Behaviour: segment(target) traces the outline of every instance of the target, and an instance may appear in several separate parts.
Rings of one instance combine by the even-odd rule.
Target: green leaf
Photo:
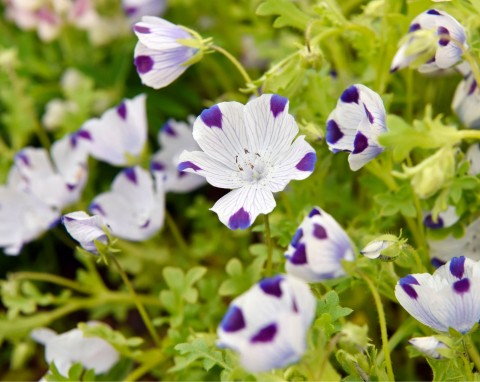
[[[291,0],[267,0],[259,5],[256,11],[256,14],[262,16],[277,16],[273,25],[276,28],[280,28],[290,26],[301,30],[305,30],[310,19],[310,17],[297,8]]]
[[[444,359],[438,360],[427,357],[427,361],[431,367],[433,372],[433,381],[465,381],[465,372],[463,366],[458,358],[454,359]]]

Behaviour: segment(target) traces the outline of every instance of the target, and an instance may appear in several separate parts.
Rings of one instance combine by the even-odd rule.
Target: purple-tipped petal
[[[459,257],[455,257],[451,259],[450,265],[449,270],[450,268],[450,273],[457,278],[460,279],[463,277],[465,269],[465,259],[464,255]]]
[[[470,282],[468,278],[465,278],[458,281],[457,281],[453,284],[453,288],[456,293],[461,295],[468,292],[470,289]]]
[[[124,174],[129,181],[136,185],[137,185],[137,177],[134,168],[128,168],[124,170]]]
[[[416,23],[414,23],[410,25],[409,30],[408,32],[411,33],[421,29],[421,28],[420,24]]]
[[[205,124],[206,125],[211,128],[213,127],[222,128],[222,113],[218,105],[214,105],[208,109],[203,110],[200,116],[200,117]]]
[[[358,132],[355,137],[353,154],[357,154],[361,153],[367,149],[368,145],[368,138],[360,132]]]
[[[144,74],[150,72],[153,68],[154,64],[154,60],[149,56],[143,55],[141,55],[134,58],[134,66],[135,64],[137,70],[140,74]]]
[[[358,103],[359,99],[359,92],[356,86],[352,85],[344,91],[340,97],[343,102],[348,103]]]
[[[277,325],[274,323],[271,324],[263,328],[251,338],[251,343],[256,343],[260,342],[262,343],[269,342],[273,341],[277,333]]]
[[[334,144],[340,140],[344,135],[342,131],[340,129],[338,125],[335,121],[335,120],[332,119],[327,122],[326,133],[326,141],[331,144]]]
[[[285,107],[288,102],[288,99],[284,97],[275,94],[271,97],[270,102],[270,108],[272,113],[275,118],[281,113],[284,111]]]
[[[298,265],[307,264],[306,249],[304,244],[300,244],[295,250],[293,254],[293,255],[287,260],[293,264]]]
[[[222,329],[226,332],[236,332],[241,330],[246,327],[244,316],[242,312],[241,308],[234,305],[232,305],[227,312],[222,320],[220,325]]]
[[[432,15],[436,15],[438,16],[442,14],[435,9],[431,9],[429,10],[425,13]]]
[[[151,32],[150,28],[144,26],[136,25],[133,28],[135,32],[137,32],[143,34],[150,34]],[[138,8],[130,7],[133,8],[133,13],[135,13],[137,9]],[[127,12],[128,14],[128,9]]]
[[[120,117],[124,120],[126,120],[127,116],[127,110],[126,106],[124,102],[122,102],[117,108],[117,112]]]
[[[329,238],[328,237],[327,232],[325,228],[322,226],[318,224],[314,224],[313,227],[313,234],[316,238],[321,240]]]
[[[260,287],[266,294],[277,297],[277,298],[281,298],[282,294],[282,290],[280,286],[281,282],[285,279],[281,276],[273,276],[275,277],[266,278],[260,281],[259,284]]]
[[[248,228],[251,224],[250,217],[249,213],[242,208],[244,207],[242,207],[229,218],[228,225],[230,229],[244,229]]]
[[[178,167],[178,171],[183,171],[187,169],[191,169],[195,171],[198,171],[203,169],[190,161],[186,161],[184,162],[179,163]]]
[[[297,169],[301,171],[307,171],[312,172],[314,169],[317,158],[316,157],[316,153],[312,152],[308,152],[300,161],[296,166]]]

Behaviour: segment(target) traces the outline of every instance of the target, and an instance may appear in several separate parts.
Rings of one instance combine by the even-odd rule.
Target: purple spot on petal
[[[134,31],[135,31],[142,34],[147,34],[151,33],[151,31],[148,27],[137,25],[136,25],[133,27]],[[135,10],[136,12],[136,9]]]
[[[214,127],[222,128],[222,113],[218,105],[214,105],[208,109],[203,110],[200,116],[200,117],[205,124],[206,125],[211,128]]]
[[[279,95],[274,94],[271,98],[270,101],[270,108],[272,113],[275,118],[281,113],[284,111],[285,107],[288,102],[288,99]]]
[[[295,313],[298,313],[299,312],[297,304],[295,298],[292,297],[292,308]]]
[[[357,88],[353,85],[352,85],[343,92],[340,98],[343,102],[348,103],[358,103],[359,97],[359,93]]]
[[[418,295],[414,288],[409,284],[400,284],[402,288],[409,297],[413,299],[417,299]]]
[[[412,24],[411,24],[409,28],[409,33],[414,32],[420,29],[421,29],[421,28],[420,24],[416,23]]]
[[[314,224],[313,227],[313,234],[316,238],[321,239],[327,239],[328,237],[327,233],[325,229],[322,225],[316,224]]]
[[[434,55],[433,57],[429,59],[426,63],[429,64],[433,63],[437,60],[436,59]]]
[[[280,283],[283,281],[283,277],[279,275],[276,276],[264,279],[259,282],[259,286],[266,294],[274,296],[280,298],[282,295],[282,291],[280,287]]]
[[[239,307],[232,305],[228,310],[221,322],[220,327],[226,332],[234,332],[238,331],[242,329],[246,326],[244,317],[242,311]]]
[[[134,168],[128,168],[123,171],[123,172],[127,179],[134,184],[137,185],[137,177]]]
[[[390,73],[392,73],[396,72],[399,68],[397,65],[396,67],[392,67],[390,70]]]
[[[75,184],[66,184],[66,186],[67,190],[71,192],[72,191],[76,189],[77,185]]]
[[[412,275],[407,275],[399,280],[400,285],[420,285],[416,278]]]
[[[242,207],[230,217],[228,223],[228,227],[233,230],[236,229],[243,229],[248,228],[251,224],[250,218],[250,214],[246,211]]]
[[[444,27],[440,26],[439,28],[438,26],[437,33],[439,35],[443,35],[450,36],[449,30]],[[449,44],[450,40],[450,38],[448,37],[443,37],[439,39],[439,43],[441,46],[445,46]]]
[[[423,222],[426,227],[433,229],[439,229],[444,227],[444,223],[442,218],[439,215],[437,218],[437,222],[433,221],[432,215],[428,213],[427,217],[426,215]]]
[[[440,12],[439,12],[435,9],[431,9],[429,10],[425,13],[432,15],[441,15]]]
[[[358,154],[363,152],[368,146],[368,141],[367,137],[360,132],[359,131],[355,137],[354,144],[354,149],[352,153],[354,154]]]
[[[277,332],[277,325],[273,323],[259,330],[258,333],[253,336],[250,341],[252,343],[256,343],[260,342],[260,343],[273,341]]]
[[[144,229],[148,227],[150,224],[150,219],[147,219],[144,224],[141,225],[140,228]]]
[[[134,62],[134,64],[139,74],[144,74],[152,70],[154,63],[153,59],[149,56],[142,55],[135,57]]]
[[[453,284],[453,288],[456,293],[458,294],[462,294],[468,292],[470,288],[470,282],[468,278],[464,278],[464,279],[457,281]]]
[[[98,214],[104,216],[106,216],[106,214],[102,207],[97,203],[93,202],[95,203],[90,204],[89,208],[89,212],[93,214]]]
[[[30,161],[27,155],[24,152],[20,152],[15,155],[15,160],[19,160],[20,161],[26,166],[30,167]]]
[[[191,169],[195,171],[201,170],[203,169],[190,161],[186,161],[178,164],[178,171],[183,171],[187,169]]]
[[[320,215],[321,217],[321,213],[319,209],[314,207],[310,212],[308,216],[308,217],[312,217],[316,215]]]
[[[455,257],[451,259],[449,267],[450,271],[451,274],[459,279],[463,278],[464,270],[465,257],[461,256],[459,257]]]
[[[297,229],[290,243],[292,247],[297,248],[298,244],[300,240],[303,236],[303,231],[300,227],[299,229]]]
[[[431,259],[431,263],[435,268],[439,268],[441,266],[445,264],[445,262],[435,257]]]
[[[316,156],[315,152],[309,152],[299,161],[295,167],[299,170],[302,171],[309,171],[309,172],[313,171],[317,159]]]
[[[92,139],[90,132],[86,130],[79,130],[75,135],[79,138],[86,139],[91,141]]]
[[[477,84],[475,80],[473,80],[469,88],[468,95],[469,95],[473,94],[476,88],[477,88]]]
[[[186,176],[189,174],[186,172],[178,171],[177,174],[179,178],[181,178]]]
[[[126,106],[124,102],[123,102],[116,108],[117,112],[122,119],[125,120],[126,120],[127,112]]]
[[[138,9],[137,7],[130,6],[128,7],[124,7],[124,11],[127,17],[128,17],[134,16]]]
[[[369,122],[373,124],[374,122],[374,118],[372,114],[370,112],[364,104],[364,108],[367,116],[369,120]]]
[[[293,264],[298,265],[307,264],[306,249],[304,244],[300,244],[296,249],[292,256],[287,260]]]
[[[163,171],[165,169],[165,165],[160,162],[156,161],[152,161],[150,166],[150,170],[153,171]]]
[[[338,125],[335,120],[331,119],[332,120],[328,120],[326,128],[326,139],[327,143],[334,144],[340,140],[344,135],[344,134],[340,129]]]
[[[162,132],[164,132],[168,135],[172,136],[173,137],[177,136],[177,134],[169,122],[166,122],[162,127]]]

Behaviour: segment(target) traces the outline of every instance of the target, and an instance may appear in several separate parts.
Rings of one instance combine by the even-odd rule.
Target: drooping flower
[[[431,9],[420,14],[411,22],[406,40],[400,47],[393,59],[390,71],[394,72],[410,65],[418,66],[418,70],[423,73],[427,73],[449,68],[461,61],[462,49],[467,49],[465,29],[450,15],[443,11],[435,9]]]
[[[135,24],[133,29],[139,40],[136,46],[134,54],[134,63],[143,84],[156,89],[162,88],[167,86],[180,76],[191,64],[201,59],[203,53],[201,40],[199,36],[195,36],[184,28],[169,22],[161,18],[149,16],[144,16],[141,21]]]
[[[334,153],[341,151],[345,151],[350,152],[348,159],[351,170],[356,171],[377,156],[383,151],[383,147],[378,143],[378,136],[382,133],[387,131],[385,122],[386,114],[382,100],[379,95],[364,85],[357,84],[351,86],[344,91],[337,103],[337,105],[328,118],[326,129],[326,141],[330,150]]]
[[[117,175],[112,184],[112,191],[98,195],[93,201],[89,208],[91,213],[102,216],[105,222],[110,228],[113,235],[127,240],[138,241],[146,240],[155,234],[163,226],[165,211],[165,197],[162,177],[155,177],[153,180],[149,173],[140,167],[137,166],[132,168],[127,168]]]
[[[244,229],[252,225],[259,213],[267,214],[273,210],[276,204],[273,196],[274,192],[282,191],[292,179],[300,180],[308,177],[313,171],[316,160],[316,152],[305,140],[305,136],[300,136],[292,143],[298,132],[298,127],[293,117],[288,112],[288,100],[278,95],[265,94],[244,105],[237,102],[223,102],[203,111],[195,121],[193,129],[193,136],[203,151],[183,152],[180,157],[179,170],[198,174],[205,177],[212,186],[233,190],[216,202],[211,210],[217,213],[221,222],[231,229]]]
[[[328,279],[339,277],[345,275],[341,260],[353,261],[354,257],[354,252],[349,237],[333,217],[318,207],[314,207],[307,217],[303,221],[297,230],[285,254],[287,260],[286,265],[286,269],[287,273],[298,277],[307,282],[317,282]]]
[[[219,337],[218,346],[227,347],[239,353],[242,366],[250,372],[260,372],[282,367],[298,361],[306,349],[306,335],[315,313],[315,300],[307,284],[292,276],[279,275],[264,279],[240,296],[233,300],[217,331]]]
[[[9,174],[9,184],[14,184],[17,190],[31,194],[48,205],[61,210],[66,206],[75,202],[79,199],[87,179],[87,161],[88,155],[86,147],[89,137],[87,133],[81,131],[64,137],[53,144],[50,151],[50,157],[46,149],[29,147],[22,149],[15,157],[14,164]]]
[[[438,351],[438,349],[447,348],[447,347],[444,343],[440,341],[434,336],[428,336],[424,337],[419,337],[411,338],[408,342],[418,350],[431,358],[438,359],[442,358],[441,354]]]
[[[45,345],[45,359],[49,365],[52,361],[61,375],[67,376],[71,366],[76,363],[81,363],[85,369],[93,369],[96,374],[102,374],[107,372],[119,361],[119,354],[109,343],[102,339],[97,337],[85,337],[82,331],[76,328],[61,334],[58,334],[52,330],[47,328],[39,328],[32,331],[31,336],[36,342]],[[97,325],[97,322],[89,322],[88,325]]]
[[[137,21],[144,16],[158,16],[165,12],[166,4],[166,0],[122,0],[122,8],[126,16],[133,22]]]
[[[151,168],[152,172],[161,171],[165,174],[165,191],[182,192],[189,192],[207,183],[204,178],[196,174],[192,174],[184,172],[178,170],[179,157],[183,150],[199,150],[200,148],[194,139],[192,133],[193,118],[188,125],[186,122],[180,122],[170,119],[163,126],[158,135],[158,140],[162,148],[154,154],[151,163]]]
[[[441,240],[434,240],[433,238],[429,238],[428,243],[430,250],[430,256],[436,264],[449,261],[453,257],[462,255],[471,259],[480,260],[480,219],[477,219],[465,228],[464,236],[457,238],[450,234],[445,238]]]
[[[478,87],[472,71],[470,71],[459,84],[456,89],[452,102],[452,108],[464,125],[470,128],[480,128],[480,91]]]
[[[457,215],[455,206],[448,206],[446,210],[439,213],[435,221],[431,212],[424,214],[423,222],[425,226],[431,229],[437,229],[446,228],[451,226],[455,224],[461,217]]]
[[[463,256],[452,258],[449,262],[439,268],[431,275],[427,273],[409,275],[399,280],[395,289],[397,299],[404,309],[420,322],[440,332],[448,332],[450,327],[462,333],[468,333],[480,319],[480,302],[478,298],[480,291],[480,264]]]
[[[22,249],[23,245],[37,238],[55,224],[60,216],[60,212],[56,209],[51,207],[35,196],[18,190],[15,184],[11,183],[7,186],[0,186],[0,247],[4,248],[5,255],[18,255]]]
[[[108,229],[105,223],[103,217],[99,215],[90,216],[83,211],[77,211],[64,215],[62,220],[68,233],[87,251],[97,254],[98,252],[94,242],[94,240],[107,244],[108,240],[107,233],[103,230]]]
[[[474,144],[469,147],[466,153],[466,160],[468,160],[470,164],[469,170],[469,174],[476,176],[476,175],[480,174],[480,144],[476,143],[478,144]]]
[[[88,147],[89,153],[96,159],[118,166],[128,165],[132,159],[140,155],[144,147],[147,137],[147,130],[146,107],[145,102],[146,96],[142,94],[130,100],[125,100],[119,105],[106,111],[100,118],[94,118],[87,121],[83,124],[80,131],[90,136]]]

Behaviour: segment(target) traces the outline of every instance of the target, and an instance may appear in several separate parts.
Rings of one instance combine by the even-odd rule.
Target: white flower
[[[288,100],[278,95],[265,94],[244,105],[237,102],[224,102],[203,111],[195,121],[193,129],[193,136],[203,151],[183,152],[180,157],[179,170],[203,175],[212,186],[233,190],[216,202],[211,209],[218,214],[220,221],[231,229],[244,229],[252,225],[259,213],[267,214],[273,210],[276,204],[273,196],[274,192],[282,191],[292,179],[300,180],[308,177],[313,171],[316,160],[315,150],[305,141],[305,136],[300,136],[292,143],[298,132],[298,127],[294,119],[288,112]]]
[[[408,342],[418,350],[423,353],[432,358],[438,359],[442,358],[441,354],[438,351],[438,349],[443,348],[448,348],[444,343],[440,341],[434,336],[427,336],[425,337],[419,337],[411,338]]]
[[[364,85],[357,84],[351,86],[344,91],[337,103],[337,105],[328,118],[326,130],[326,141],[330,150],[334,153],[341,151],[345,151],[350,152],[348,159],[352,171],[356,171],[377,156],[383,151],[383,147],[378,143],[378,136],[382,133],[387,131],[385,122],[386,114],[382,100],[379,95]]]
[[[427,273],[409,275],[399,280],[395,289],[397,299],[404,309],[420,322],[440,332],[448,332],[450,327],[464,334],[470,331],[480,318],[480,301],[478,297],[480,293],[480,264],[463,256],[452,258],[449,262],[439,268],[431,275]]]
[[[375,259],[380,257],[383,250],[387,249],[389,247],[393,244],[393,241],[385,240],[374,240],[366,245],[361,251],[360,253],[366,257],[371,259]]]
[[[105,222],[110,228],[114,236],[128,240],[137,241],[146,240],[155,234],[163,226],[165,211],[165,199],[163,181],[161,177],[155,177],[155,183],[149,173],[140,167],[137,166],[132,168],[127,168],[117,175],[113,182],[111,191],[101,194],[94,199],[89,209],[92,214],[101,215]]]
[[[73,329],[61,334],[56,334],[54,331],[47,328],[39,328],[32,331],[31,336],[36,342],[45,345],[45,358],[48,364],[54,363],[60,374],[67,377],[70,367],[75,363],[81,363],[85,369],[93,369],[97,375],[108,372],[119,360],[119,353],[107,342],[101,338],[93,337],[85,337],[83,333],[80,329]],[[96,325],[97,323],[89,321],[88,325]]]
[[[469,174],[476,176],[476,175],[480,174],[480,144],[476,143],[478,144],[474,144],[469,147],[466,153],[466,160],[468,160],[470,164],[469,170]]]
[[[431,9],[417,16],[411,23],[409,29],[409,34],[410,38],[399,48],[392,62],[390,71],[393,72],[403,68],[412,64],[421,64],[418,69],[421,73],[426,73],[449,68],[456,64],[461,60],[462,52],[462,46],[467,49],[465,30],[454,18],[444,11]],[[422,62],[417,62],[426,56],[428,57]]]
[[[273,277],[264,279],[240,296],[233,300],[217,331],[219,338],[218,345],[222,347],[228,347],[239,353],[242,366],[250,372],[260,372],[283,367],[299,360],[306,348],[306,334],[315,315],[315,299],[307,285],[293,276],[278,275]]]
[[[471,71],[470,71],[459,84],[456,89],[452,102],[452,108],[464,125],[470,128],[480,128],[480,91],[477,85],[477,83]]]
[[[192,133],[192,129],[193,119],[189,124],[171,119],[164,124],[158,135],[158,140],[161,146],[160,150],[156,152],[152,158],[151,165],[152,172],[161,171],[165,174],[165,191],[182,192],[189,192],[207,183],[204,178],[196,174],[185,173],[178,170],[179,157],[183,150],[199,150],[200,148],[194,139]]]
[[[106,225],[102,216],[98,215],[90,216],[83,211],[77,211],[64,215],[62,220],[68,233],[87,251],[97,254],[98,253],[94,241],[96,240],[105,244],[108,244],[108,238],[104,229],[106,229]]]
[[[318,207],[315,207],[305,219],[297,230],[285,254],[287,260],[286,265],[286,269],[287,273],[298,277],[307,282],[317,282],[328,279],[339,277],[345,275],[345,273],[340,260],[347,260],[351,261],[354,259],[352,246],[348,236],[334,218]]]
[[[477,219],[465,228],[465,232],[463,237],[456,238],[452,234],[441,240],[428,239],[428,243],[430,250],[430,256],[436,264],[446,262],[453,257],[462,255],[475,260],[480,260],[480,219]]]
[[[138,157],[141,153],[144,147],[147,137],[147,129],[146,108],[145,104],[146,96],[142,94],[131,100],[125,100],[119,105],[106,111],[99,119],[96,118],[86,121],[81,128],[81,131],[89,132],[90,138],[88,147],[89,153],[96,159],[118,166],[128,165],[129,161],[132,157]]]
[[[163,14],[165,10],[166,6],[166,0],[122,0],[122,8],[127,17],[133,22],[137,21],[144,16],[157,16]]]
[[[439,213],[435,221],[433,217],[432,213],[428,213],[424,214],[423,222],[425,226],[431,229],[435,229],[446,228],[451,226],[455,224],[461,217],[457,215],[455,206],[448,206],[446,210]]]
[[[56,223],[60,215],[59,211],[49,206],[35,196],[18,190],[14,183],[7,186],[0,186],[0,247],[4,248],[4,253],[8,255],[18,255],[22,249],[23,245],[35,239]]]
[[[133,28],[139,40],[136,46],[134,54],[134,63],[143,84],[156,89],[162,88],[167,86],[180,76],[188,67],[192,61],[191,60],[197,53],[201,54],[197,48],[193,48],[182,44],[182,40],[190,40],[194,41],[195,37],[183,28],[158,17],[144,16],[141,22],[136,23]]]

